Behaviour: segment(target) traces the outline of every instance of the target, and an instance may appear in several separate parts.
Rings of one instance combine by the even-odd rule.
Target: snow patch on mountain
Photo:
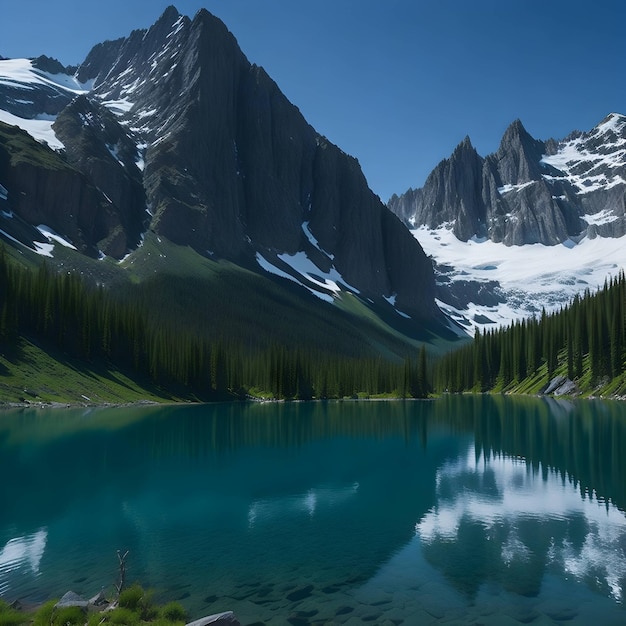
[[[173,29],[166,37],[169,39],[175,35],[183,29],[185,24],[185,19],[183,15],[180,15],[176,22],[172,25]]]
[[[475,238],[466,242],[459,241],[448,226],[432,230],[424,226],[411,231],[426,252],[436,263],[439,294],[438,306],[471,335],[477,328],[486,329],[510,325],[513,321],[540,315],[543,308],[550,313],[569,303],[574,296],[588,289],[592,292],[602,286],[607,277],[614,276],[626,268],[626,248],[621,238],[584,238],[578,243],[571,240],[555,246],[537,244],[511,246]],[[471,300],[463,307],[453,306],[445,295],[470,283],[477,289],[483,284],[492,293],[496,292],[500,301],[481,304]]]
[[[278,254],[277,259],[281,262],[282,268],[269,261],[258,252],[256,254],[256,259],[262,269],[268,272],[290,280],[304,287],[317,297],[328,302],[333,302],[335,297],[343,290],[349,291],[358,294],[359,290],[348,284],[339,273],[333,265],[326,273],[315,265],[303,250],[292,254]]]
[[[36,227],[38,231],[52,243],[56,242],[60,244],[65,247],[75,250],[77,249],[73,244],[46,225],[41,224]]]
[[[298,274],[306,280],[323,289],[328,290],[336,295],[341,289],[338,282],[342,281],[342,277],[333,267],[326,273],[321,271],[308,257],[305,252],[299,251],[292,255],[286,253],[277,255],[279,259],[294,270]]]
[[[620,218],[617,216],[609,209],[605,209],[595,214],[586,214],[582,216],[585,221],[589,224],[601,225],[613,222]]]
[[[256,259],[260,267],[267,272],[289,280],[305,288],[318,298],[331,303],[333,302],[333,297],[330,293],[313,288],[289,273],[279,268],[270,262],[258,252],[256,254]]]
[[[121,157],[119,152],[120,148],[119,149],[119,144],[109,145],[111,144],[105,144],[107,149],[113,158],[123,167],[126,167]],[[111,202],[110,200],[109,198],[109,202]]]
[[[321,248],[317,239],[313,234],[310,229],[308,221],[302,223],[302,229],[310,243],[315,248],[321,252],[329,258],[329,259],[334,260],[334,255],[330,254]]]
[[[144,142],[138,142],[137,145],[137,152],[135,162],[135,164],[140,171],[144,171],[145,167],[145,153],[147,149],[148,144]],[[148,214],[152,215],[151,211],[148,209],[145,210],[149,213]]]
[[[6,103],[0,104],[0,121],[10,125],[17,126],[31,135],[35,140],[48,145],[51,149],[59,150],[64,148],[63,144],[56,136],[51,127],[57,116],[40,111],[36,114],[29,117],[24,117],[16,115],[9,110],[18,111],[10,105],[23,105],[34,106],[36,101],[36,93],[43,88],[55,96],[65,94],[69,99],[81,94],[88,93],[92,86],[91,81],[87,83],[81,83],[73,76],[64,73],[54,74],[38,69],[30,59],[7,59],[0,61],[0,85],[10,88]]]
[[[397,293],[394,293],[390,296],[383,296],[383,299],[388,302],[394,310],[396,314],[404,318],[411,319],[409,315],[396,308]]]
[[[507,184],[503,186],[498,188],[498,192],[502,195],[514,191],[519,191],[531,185],[535,184],[535,181],[529,181],[524,183],[516,185],[511,184]]]
[[[103,105],[107,108],[113,113],[118,116],[124,115],[130,111],[135,104],[126,98],[122,98],[115,100],[109,100],[103,99],[102,101]]]
[[[23,89],[35,89],[37,85],[44,85],[61,89],[78,95],[88,92],[91,88],[91,83],[81,83],[73,76],[66,74],[52,74],[43,71],[35,67],[32,60],[28,59],[8,59],[4,60],[0,60],[0,84]]]
[[[55,150],[59,150],[64,149],[64,145],[57,137],[52,128],[54,120],[46,119],[27,119],[19,117],[0,109],[0,121],[8,125],[19,127],[30,135],[37,141],[46,145]]]
[[[260,267],[267,272],[289,280],[307,289],[310,293],[327,302],[333,303],[342,291],[360,295],[360,291],[345,280],[333,265],[327,272],[321,269],[315,265],[305,252],[300,251],[293,254],[286,253],[275,255],[280,264],[272,263],[260,253],[256,252],[256,260]],[[383,296],[398,316],[409,320],[411,316],[396,307],[397,294],[393,292],[392,296]],[[304,222],[303,231],[308,232],[308,223]]]

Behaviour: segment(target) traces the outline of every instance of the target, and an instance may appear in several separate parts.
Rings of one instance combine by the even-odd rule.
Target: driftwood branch
[[[119,582],[115,586],[118,596],[120,595],[123,588],[125,584],[126,572],[126,559],[129,553],[128,549],[123,555],[120,550],[117,550],[117,554],[119,563]]]

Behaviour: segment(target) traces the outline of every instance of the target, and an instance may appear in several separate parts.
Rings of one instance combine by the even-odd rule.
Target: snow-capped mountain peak
[[[626,185],[626,116],[612,112],[593,129],[587,133],[577,133],[560,143],[555,154],[544,155],[541,162],[558,170],[562,175],[543,175],[548,181],[566,179],[579,194],[586,194],[596,191],[609,189],[617,185]]]

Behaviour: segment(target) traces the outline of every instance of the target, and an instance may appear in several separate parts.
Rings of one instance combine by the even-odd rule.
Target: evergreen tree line
[[[0,349],[18,345],[21,335],[30,338],[46,347],[56,349],[64,355],[93,364],[104,364],[137,375],[170,392],[205,399],[252,395],[266,395],[281,399],[341,398],[361,394],[372,395],[393,394],[405,397],[425,397],[429,392],[426,353],[424,347],[416,357],[397,362],[380,357],[357,357],[334,354],[327,351],[273,344],[267,347],[245,345],[234,339],[220,340],[197,331],[187,331],[173,320],[170,324],[150,314],[138,297],[119,297],[102,286],[90,286],[74,273],[58,274],[44,264],[36,270],[28,269],[9,261],[0,249]]]
[[[438,362],[434,374],[436,389],[453,392],[503,390],[536,374],[544,367],[549,381],[558,369],[573,381],[585,377],[591,387],[609,382],[625,372],[626,284],[624,273],[620,272],[618,276],[605,282],[604,287],[592,295],[588,289],[582,297],[576,296],[569,305],[550,315],[543,310],[540,317],[515,322],[509,327],[480,333],[478,328],[473,342],[448,355]]]

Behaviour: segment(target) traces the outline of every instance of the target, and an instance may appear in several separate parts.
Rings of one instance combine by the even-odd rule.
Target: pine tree
[[[427,398],[430,392],[430,386],[428,382],[427,354],[425,345],[422,343],[418,356],[416,383],[416,397]]]

